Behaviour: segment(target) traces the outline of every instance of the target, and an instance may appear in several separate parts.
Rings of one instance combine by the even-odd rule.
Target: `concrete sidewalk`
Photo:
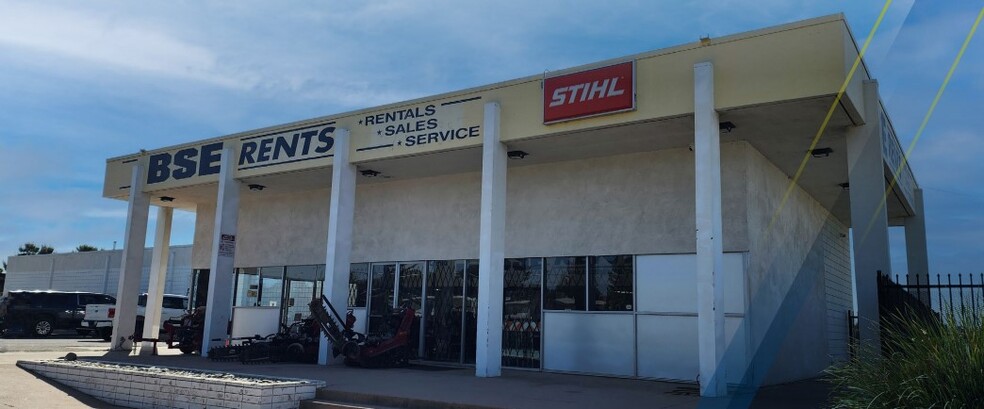
[[[37,376],[16,366],[16,360],[31,360],[54,359],[65,354],[61,352],[6,352],[0,354],[0,408],[20,408],[31,409],[35,408],[68,409],[89,408],[112,409],[122,408],[101,401],[95,398],[58,383]]]
[[[294,364],[274,364],[244,365],[237,362],[214,362],[194,356],[171,355],[143,357],[110,353],[102,356],[91,356],[86,359],[199,369],[249,374],[323,380],[328,384],[318,397],[370,407],[456,407],[537,409],[560,408],[568,409],[587,408],[825,408],[829,387],[820,381],[808,381],[762,389],[756,394],[740,394],[722,399],[702,399],[697,395],[696,386],[663,382],[548,373],[505,369],[501,378],[476,378],[472,368],[455,368],[415,365],[406,368],[372,369]]]

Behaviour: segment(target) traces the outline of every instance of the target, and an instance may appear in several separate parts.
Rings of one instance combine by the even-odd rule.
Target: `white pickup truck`
[[[93,331],[104,340],[110,340],[112,336],[112,323],[116,310],[115,304],[87,304],[81,330]],[[160,324],[167,320],[184,315],[187,311],[189,302],[187,296],[164,294]],[[142,335],[143,324],[148,295],[144,293],[139,296],[138,303],[135,333]]]

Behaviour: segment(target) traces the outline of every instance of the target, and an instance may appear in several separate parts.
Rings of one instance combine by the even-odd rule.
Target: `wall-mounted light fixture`
[[[162,196],[159,198],[161,202],[173,202],[174,200],[174,198],[172,197],[166,196]]]
[[[825,158],[830,156],[830,155],[833,151],[831,148],[827,147],[825,148],[820,148],[814,149],[810,151],[811,156],[815,158]]]
[[[719,125],[719,130],[724,132],[725,133],[729,133],[733,130],[736,129],[736,125],[733,123],[729,121],[724,121],[726,122],[720,122]]]
[[[841,183],[837,185],[840,186],[843,191],[849,191],[850,189],[850,184],[846,182],[845,183]]]
[[[517,160],[522,159],[530,155],[527,152],[519,150],[515,150],[511,151],[507,151],[507,157],[510,159],[515,159]]]
[[[370,178],[379,176],[382,173],[377,171],[369,169],[365,169],[360,172],[362,176],[369,177],[371,177]]]
[[[249,184],[248,187],[251,191],[261,191],[266,188],[264,185],[256,184]]]

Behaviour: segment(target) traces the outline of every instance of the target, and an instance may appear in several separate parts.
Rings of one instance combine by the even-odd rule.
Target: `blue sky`
[[[20,1],[0,0],[0,231],[0,257],[14,254],[25,241],[49,244],[66,253],[82,242],[109,249],[123,237],[126,203],[100,197],[105,158],[277,124],[486,84],[697,40],[701,35],[719,36],[844,11],[859,42],[864,40],[884,3],[877,1],[564,1],[514,2],[406,1],[238,2]],[[913,170],[925,191],[932,272],[983,272],[984,191],[977,178],[984,174],[984,135],[974,126],[981,115],[984,62],[984,39],[974,38],[911,158]],[[893,1],[869,53],[867,64],[877,79],[903,145],[909,144],[984,1]],[[194,214],[177,212],[172,243],[191,243]],[[894,271],[905,271],[902,229],[892,232]]]

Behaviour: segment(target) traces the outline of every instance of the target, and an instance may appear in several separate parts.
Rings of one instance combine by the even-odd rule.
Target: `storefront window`
[[[261,291],[258,303],[259,306],[266,306],[277,307],[281,306],[283,295],[283,281],[284,267],[264,267],[259,269],[261,280]]]
[[[586,300],[586,261],[585,257],[549,257],[544,259],[545,265],[544,308],[548,310],[574,310],[581,311],[585,310]]]
[[[589,257],[589,311],[633,311],[633,257],[629,255],[613,255],[611,256],[595,256]]]
[[[256,306],[258,301],[259,293],[259,269],[255,268],[242,268],[237,269],[236,282],[236,288],[233,301],[235,306]]]
[[[348,308],[362,308],[366,307],[367,296],[368,292],[368,275],[369,263],[356,263],[350,266],[349,290],[348,303]]]

